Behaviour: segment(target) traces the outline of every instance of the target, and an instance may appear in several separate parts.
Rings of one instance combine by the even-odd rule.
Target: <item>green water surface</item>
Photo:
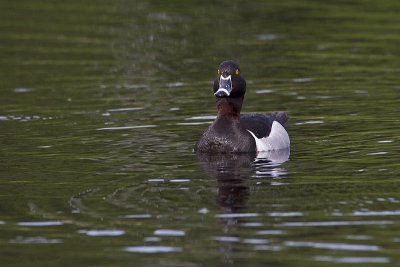
[[[400,165],[399,161],[400,67],[400,1],[293,1],[125,1],[31,1],[0,1],[0,266],[395,266],[400,265]],[[193,146],[215,115],[215,103],[211,87],[219,63],[226,59],[237,60],[247,81],[247,90],[243,113],[265,113],[278,110],[286,111],[290,118],[288,130],[292,142],[289,160],[270,161],[242,155],[213,157],[194,155]]]

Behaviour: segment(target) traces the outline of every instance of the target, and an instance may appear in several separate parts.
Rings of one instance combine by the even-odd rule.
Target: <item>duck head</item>
[[[232,60],[228,60],[223,62],[219,66],[218,71],[218,75],[214,82],[213,86],[214,94],[217,98],[243,98],[245,94],[246,90],[246,83],[245,79],[241,76],[241,72],[238,64]]]

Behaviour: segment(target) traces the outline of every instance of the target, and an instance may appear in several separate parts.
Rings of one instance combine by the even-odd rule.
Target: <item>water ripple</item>
[[[277,34],[265,33],[266,34],[261,34],[257,35],[257,39],[261,41],[271,41],[276,39],[279,38]]]
[[[100,237],[109,236],[120,236],[125,234],[125,231],[121,230],[79,230],[78,233],[85,234],[88,236],[102,236]]]
[[[389,258],[385,257],[343,257],[323,256],[317,256],[313,258],[317,261],[321,261],[339,263],[384,263],[388,263],[390,262]]]
[[[385,151],[381,152],[375,152],[369,153],[366,155],[384,155],[388,153],[389,152],[383,152]]]
[[[286,232],[281,230],[263,230],[259,231],[255,234],[260,235],[281,235],[286,234]]]
[[[219,214],[215,216],[218,218],[242,218],[253,217],[257,217],[260,215],[257,213],[231,213],[229,214]]]
[[[372,240],[373,238],[371,236],[365,235],[348,235],[344,238],[351,240]]]
[[[241,226],[246,227],[250,227],[248,228],[255,227],[262,227],[263,225],[262,223],[258,222],[244,222],[246,223],[241,223]]]
[[[300,217],[305,215],[301,212],[271,212],[267,214],[269,215],[267,216],[276,217]]]
[[[150,254],[155,253],[164,253],[181,252],[183,251],[182,248],[178,247],[164,246],[131,246],[123,248],[125,249],[123,250],[127,252],[146,253]]]
[[[156,178],[152,179],[148,179],[148,182],[164,182],[165,180],[161,178]]]
[[[258,245],[254,247],[254,250],[259,250],[276,251],[280,251],[282,249],[281,246],[275,245]]]
[[[202,214],[206,214],[209,213],[209,209],[205,208],[202,208],[198,210],[198,213]]]
[[[351,214],[353,216],[400,216],[400,210],[397,210],[393,211],[356,211]]]
[[[212,121],[209,122],[209,121],[205,122],[195,122],[179,123],[174,124],[177,125],[182,125],[180,126],[189,125],[201,125],[208,124],[212,124]]]
[[[148,237],[144,238],[144,242],[160,242],[161,240],[161,238],[152,236],[150,237]]]
[[[258,94],[267,94],[275,92],[272,90],[267,89],[265,90],[256,90],[255,93]]]
[[[16,224],[19,226],[36,227],[44,227],[55,226],[59,226],[63,225],[63,223],[59,221],[33,221],[31,222],[20,222]]]
[[[294,124],[297,125],[312,124],[323,124],[324,122],[325,121],[317,120],[311,120],[309,121],[301,122]]]
[[[311,78],[296,78],[292,80],[294,83],[306,83],[311,82],[314,80]]]
[[[117,108],[109,109],[106,111],[113,112],[129,111],[131,111],[143,110],[145,108],[143,107],[132,107],[128,108]]]
[[[170,180],[169,181],[169,182],[174,183],[185,183],[190,182],[190,179],[172,179]]]
[[[111,131],[120,130],[133,129],[150,128],[156,127],[156,125],[136,125],[134,126],[128,126],[114,127],[110,127],[98,128],[95,130],[102,131]]]
[[[185,236],[185,232],[180,230],[166,229],[159,229],[154,231],[154,235],[163,236],[174,236],[176,237],[181,236]]]
[[[323,243],[319,242],[299,241],[285,241],[284,244],[289,247],[308,247],[321,249],[336,250],[358,251],[379,251],[381,247],[374,245],[364,245],[358,244],[336,243]]]
[[[8,115],[10,116],[0,116],[0,121],[18,121],[22,122],[35,121],[41,120],[43,121],[48,120],[52,120],[53,118],[54,117],[49,117],[34,115],[26,115],[28,116],[22,115],[16,115],[18,116],[12,115]]]
[[[214,237],[214,240],[222,242],[239,242],[240,240],[240,238],[232,236],[216,236],[218,237]]]
[[[36,237],[26,237],[18,236],[17,238],[9,241],[9,243],[22,244],[56,244],[64,242],[60,239],[50,239],[43,237],[40,236]]]
[[[265,239],[264,239],[248,238],[247,239],[243,239],[243,241],[242,242],[246,244],[253,244],[258,245],[267,244],[269,241]]]
[[[121,218],[132,219],[143,219],[150,218],[153,216],[150,214],[131,214],[127,215],[121,216]]]
[[[213,115],[206,115],[204,116],[195,116],[184,119],[186,120],[215,120],[217,116]]]
[[[314,222],[286,222],[278,224],[278,226],[291,227],[324,227],[341,226],[345,226],[364,225],[385,225],[394,224],[394,222],[392,221],[324,221],[316,222],[318,221]]]
[[[16,88],[15,87],[14,92],[19,93],[23,93],[30,92],[33,90],[29,88]]]

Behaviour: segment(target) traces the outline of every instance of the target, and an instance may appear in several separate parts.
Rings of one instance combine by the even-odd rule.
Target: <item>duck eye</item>
[[[239,70],[237,68],[235,73],[236,73],[237,76],[239,74]]]

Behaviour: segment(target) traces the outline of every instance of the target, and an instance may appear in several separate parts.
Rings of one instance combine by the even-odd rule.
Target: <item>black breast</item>
[[[256,147],[255,140],[247,130],[242,127],[239,123],[232,120],[217,119],[211,126],[207,128],[198,142],[195,147],[195,152],[220,153],[241,153],[256,152]]]

